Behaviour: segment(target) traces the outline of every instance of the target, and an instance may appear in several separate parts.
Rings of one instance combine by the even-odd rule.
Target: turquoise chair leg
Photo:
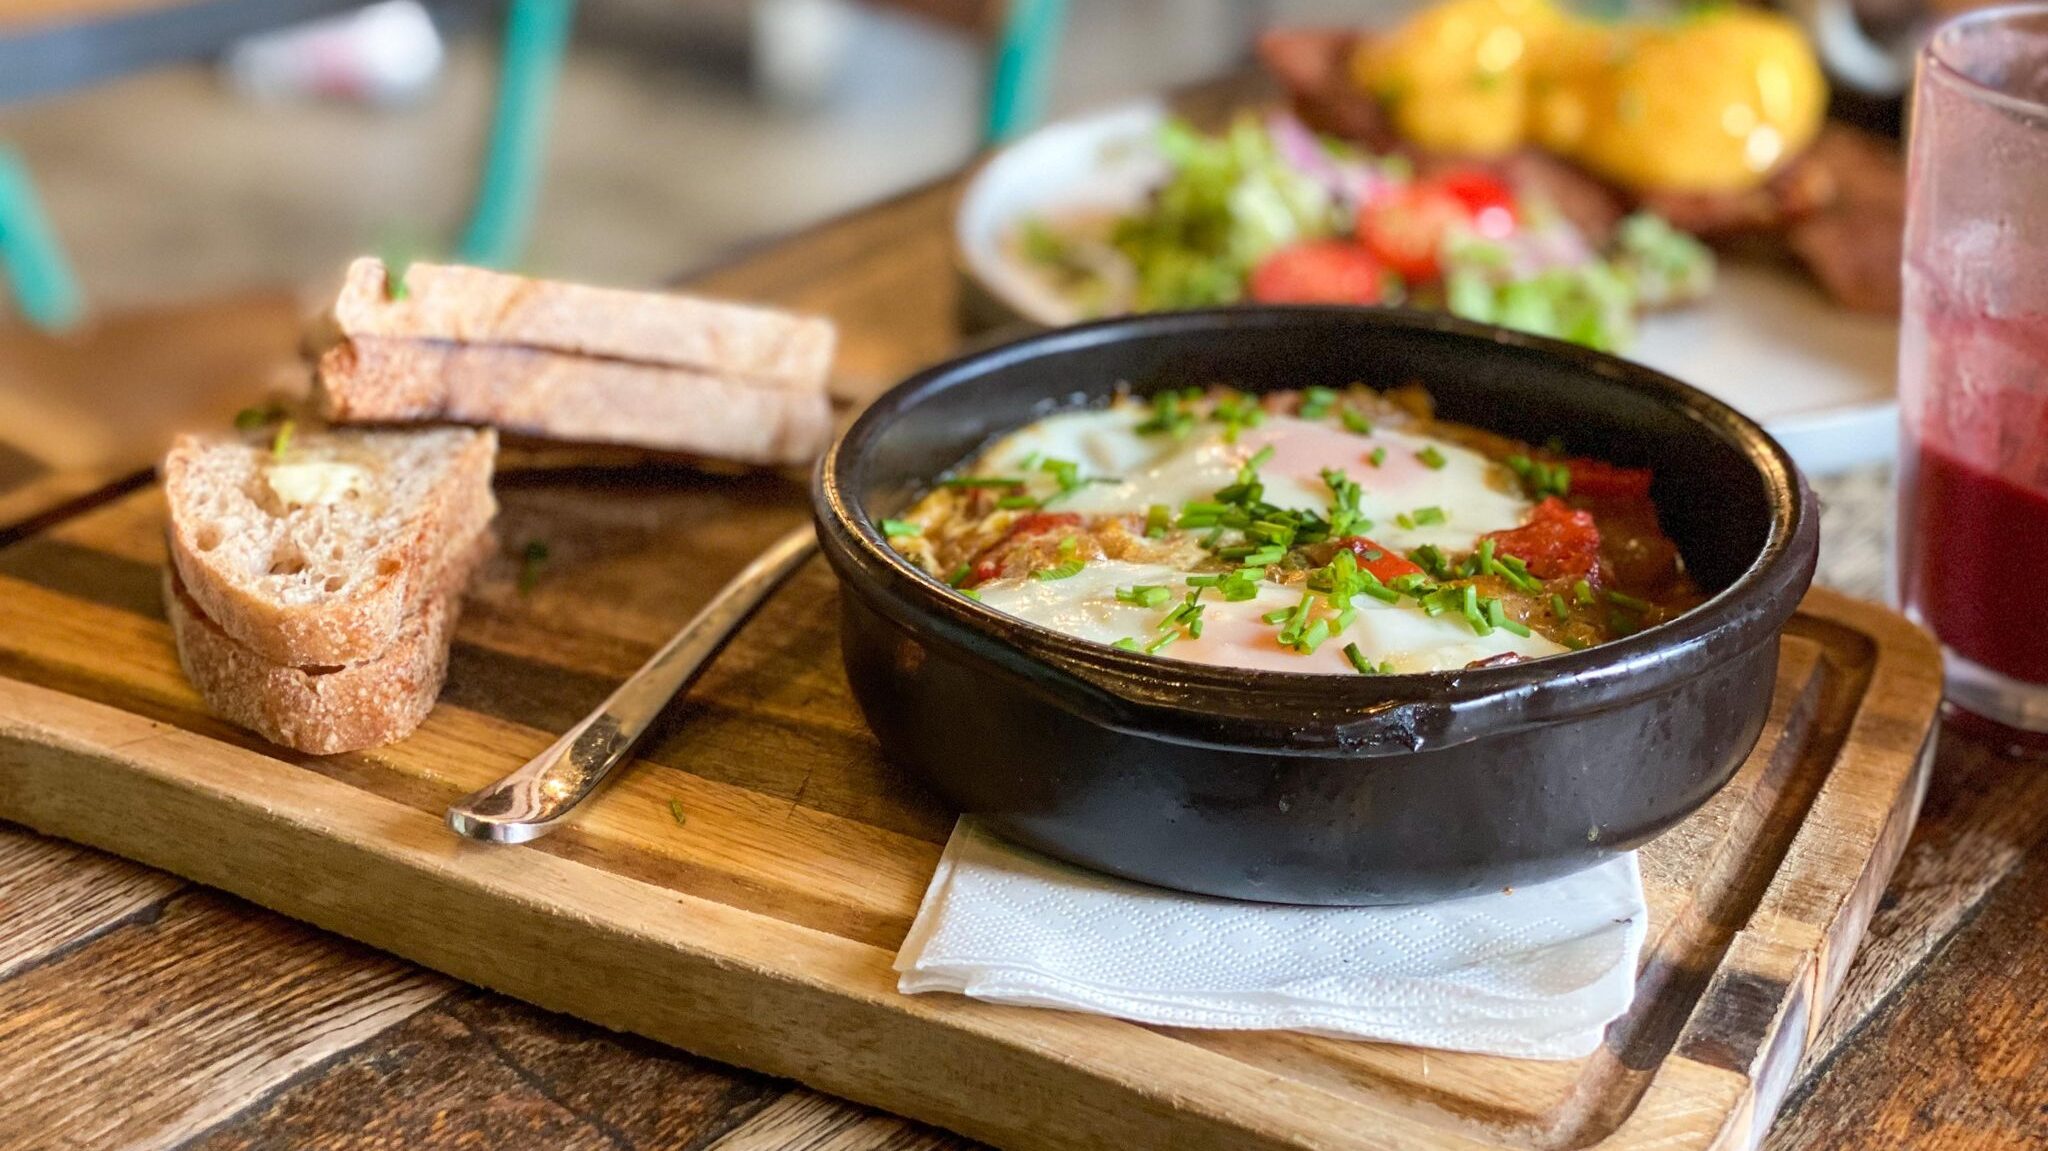
[[[44,329],[60,329],[76,323],[83,314],[82,295],[56,235],[42,209],[25,166],[13,151],[0,145],[0,261],[19,309],[30,322]]]
[[[476,204],[458,250],[464,262],[492,267],[507,267],[518,262],[529,235],[535,211],[551,107],[569,37],[575,0],[511,0],[494,118]]]
[[[983,141],[998,144],[1034,126],[1043,114],[1049,83],[1065,18],[1066,0],[1011,0],[995,58]]]

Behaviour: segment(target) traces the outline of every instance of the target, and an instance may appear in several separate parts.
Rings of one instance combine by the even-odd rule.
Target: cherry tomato
[[[1568,461],[1570,477],[1568,494],[1590,498],[1648,498],[1654,474],[1649,470],[1623,467],[1598,460],[1575,458]]]
[[[1487,239],[1503,239],[1514,231],[1519,220],[1513,188],[1498,177],[1483,169],[1457,169],[1439,174],[1430,181],[1458,200],[1468,213],[1470,230]]]
[[[1265,303],[1311,303],[1372,304],[1382,297],[1385,269],[1364,249],[1348,241],[1328,240],[1301,243],[1276,251],[1259,264],[1248,280],[1251,299]]]
[[[1403,575],[1423,572],[1420,567],[1400,554],[1363,536],[1350,536],[1338,541],[1339,545],[1353,552],[1360,567],[1385,583]]]
[[[1455,195],[1433,184],[1424,182],[1410,185],[1364,204],[1359,213],[1358,235],[1366,250],[1412,285],[1434,281],[1440,275],[1439,252],[1448,230],[1469,223],[1470,213]]]
[[[1600,552],[1600,534],[1591,513],[1574,508],[1556,497],[1550,497],[1537,504],[1522,527],[1491,533],[1486,537],[1495,541],[1497,553],[1520,558],[1537,578],[1546,580],[1589,578],[1597,568]]]

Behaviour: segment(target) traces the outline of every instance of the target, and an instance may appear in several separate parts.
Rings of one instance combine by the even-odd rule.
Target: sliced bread
[[[405,431],[313,430],[286,437],[179,437],[165,460],[161,477],[168,504],[168,551],[186,596],[219,630],[268,663],[296,667],[359,664],[386,653],[438,588],[440,576],[487,525],[497,508],[489,486],[497,440],[492,431],[446,428]]]
[[[613,289],[534,279],[473,267],[412,263],[403,272],[402,287],[391,282],[385,264],[371,257],[354,260],[331,314],[337,336],[346,340],[369,337],[439,340],[469,345],[512,345],[573,355],[694,369],[742,380],[806,391],[822,390],[832,359],[835,331],[829,321],[758,307],[675,294]]]
[[[461,592],[475,570],[496,548],[489,530],[476,533],[437,572],[421,605],[405,617],[389,646],[364,661],[322,666],[296,666],[273,662],[228,634],[208,617],[172,567],[163,575],[166,606],[182,667],[211,711],[276,743],[312,754],[334,754],[396,741],[410,734],[433,708],[446,674],[451,636],[461,608]]]
[[[753,383],[696,369],[582,357],[529,348],[370,336],[335,344],[321,355],[318,366],[324,415],[331,420],[377,422],[442,419],[495,426],[506,431],[575,442],[622,444],[760,465],[795,465],[816,458],[833,431],[830,402],[822,387],[804,390],[782,384]]]

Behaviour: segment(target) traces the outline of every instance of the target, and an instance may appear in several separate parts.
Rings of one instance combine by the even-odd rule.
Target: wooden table
[[[785,1083],[655,1047],[473,989],[163,874],[10,828],[0,834],[0,1148],[324,1148],[771,1149],[957,1148],[965,1141]],[[1871,928],[1842,1000],[1768,1144],[1777,1149],[1868,1147],[2038,1148],[2048,1144],[2048,767],[2023,762],[1949,728],[1920,826]],[[772,245],[691,282],[693,288],[828,313],[842,325],[842,388],[855,399],[957,344],[956,295],[946,236],[953,184],[942,182]]]

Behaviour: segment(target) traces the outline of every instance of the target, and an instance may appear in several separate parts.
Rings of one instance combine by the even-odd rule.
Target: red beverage
[[[1911,119],[1900,370],[1900,504],[1896,540],[1898,592],[1904,610],[1931,629],[1945,646],[1947,697],[1957,706],[2010,727],[2048,733],[2048,412],[2048,168],[2048,5],[1987,9],[1958,17],[1935,31],[1921,52]]]

